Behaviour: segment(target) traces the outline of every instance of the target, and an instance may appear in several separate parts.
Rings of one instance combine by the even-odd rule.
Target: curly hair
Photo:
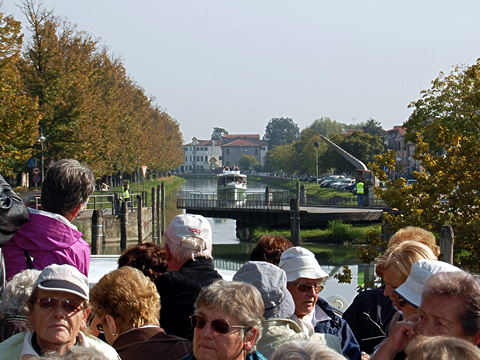
[[[262,334],[264,320],[263,316],[264,312],[264,304],[260,292],[253,285],[242,282],[236,281],[217,280],[209,286],[202,289],[195,303],[196,312],[203,307],[210,309],[219,309],[228,314],[236,320],[243,326],[257,329],[257,334],[254,346],[247,352],[251,353],[254,352]]]
[[[460,359],[465,360],[476,360],[480,359],[480,349],[466,340],[461,338],[443,335],[426,337],[428,336],[417,335],[408,345],[405,350],[408,359],[415,360],[456,360]]]
[[[167,272],[168,270],[168,264],[166,260],[166,253],[164,249],[152,242],[148,242],[133,246],[125,250],[118,260],[118,267],[129,266],[136,268],[143,272],[143,274],[154,281],[156,277]]]
[[[404,228],[399,229],[390,239],[388,243],[388,247],[396,246],[397,245],[404,241],[414,241],[422,243],[430,248],[438,259],[440,252],[440,247],[436,243],[435,235],[431,232],[419,227],[409,226]]]
[[[136,328],[145,325],[159,325],[160,307],[160,298],[154,283],[139,270],[129,266],[124,266],[105,275],[95,285],[90,292],[90,302],[92,309],[103,323],[107,314],[114,318],[117,325],[122,333],[132,328]]]
[[[0,306],[0,318],[4,317],[17,315],[22,316],[28,316],[29,309],[28,308],[28,300],[32,294],[33,286],[41,271],[34,269],[27,269],[15,275],[7,284],[1,297]]]
[[[250,253],[250,261],[265,261],[273,264],[278,266],[280,261],[281,254],[289,248],[293,247],[293,244],[287,239],[281,236],[267,235],[262,236],[259,240],[257,244]]]
[[[331,349],[324,344],[319,343],[316,341],[297,341],[293,340],[282,344],[276,348],[273,354],[271,360],[307,360],[311,359],[334,360],[346,360],[346,358],[332,349]]]

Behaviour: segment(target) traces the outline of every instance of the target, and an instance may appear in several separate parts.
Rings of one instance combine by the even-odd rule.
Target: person
[[[280,257],[283,252],[289,248],[293,247],[293,244],[289,240],[282,236],[272,235],[267,234],[262,236],[259,240],[257,244],[251,251],[249,256],[249,260],[254,261],[265,261],[273,264],[278,265],[280,261]]]
[[[249,261],[242,266],[233,276],[233,281],[242,281],[255,286],[260,293],[265,306],[264,315],[265,322],[263,327],[262,336],[258,343],[257,348],[266,358],[270,359],[275,349],[280,345],[288,341],[295,340],[312,340],[320,344],[325,344],[341,354],[342,352],[339,340],[335,335],[315,333],[311,334],[302,332],[298,324],[291,319],[295,311],[295,303],[290,293],[287,288],[287,281],[285,271],[273,264],[263,261]]]
[[[356,185],[357,199],[358,206],[363,206],[364,204],[364,184],[362,180],[359,180]]]
[[[399,315],[394,305],[389,296],[384,296],[385,288],[385,283],[378,288],[370,289],[357,295],[351,305],[347,308],[342,317],[347,321],[360,345],[362,351],[368,354],[372,354],[378,346],[385,338],[389,324],[391,323],[393,317]],[[418,227],[409,226],[398,230],[390,239],[388,244],[388,248],[393,248],[401,243],[405,241],[415,241],[427,245],[432,251],[436,258],[440,253],[439,247],[436,245],[435,236],[430,232]],[[376,266],[376,272],[378,277],[382,277],[382,260]]]
[[[156,244],[151,242],[144,243],[132,246],[124,251],[118,260],[118,267],[129,266],[136,268],[142,271],[144,275],[148,277],[153,281],[160,275],[165,274],[168,270],[168,264],[166,260],[166,254],[165,250]]]
[[[123,199],[125,202],[127,207],[129,205],[130,199],[129,184],[127,183],[125,183],[122,192]]]
[[[99,321],[97,328],[103,329],[107,343],[116,349],[122,360],[134,360],[138,359],[147,360],[158,359],[159,354],[168,359],[178,359],[190,353],[192,349],[191,343],[185,339],[169,335],[159,325],[160,299],[154,283],[139,270],[129,266],[124,266],[103,276],[91,290],[90,299],[91,306]]]
[[[480,345],[480,304],[478,300],[480,296],[480,285],[475,277],[465,271],[454,271],[452,272],[442,272],[432,275],[425,283],[420,307],[417,315],[411,317],[406,321],[401,321],[397,323],[383,345],[377,351],[378,359],[386,360],[393,359],[397,353],[403,351],[410,341],[418,334],[425,336],[431,336],[446,335],[467,340],[475,346]]]
[[[287,288],[293,297],[295,304],[295,313],[293,318],[304,332],[311,334],[315,332],[328,334],[332,334],[338,337],[342,347],[343,355],[350,359],[356,360],[361,358],[361,353],[359,345],[348,324],[342,318],[335,314],[333,310],[327,302],[317,295],[323,290],[325,280],[329,277],[321,268],[316,259],[314,254],[307,249],[297,246],[286,250],[282,253],[279,266],[286,272],[287,278]]]
[[[195,312],[191,317],[191,321],[194,328],[193,353],[181,359],[183,360],[267,360],[264,356],[255,349],[262,335],[264,306],[260,292],[253,286],[244,282],[217,280],[209,286],[202,289],[195,303]]]
[[[3,248],[5,260],[6,274],[7,281],[21,271],[29,268],[41,270],[50,264],[69,264],[75,267],[82,273],[88,277],[88,272],[90,264],[90,248],[87,242],[82,238],[83,234],[71,223],[80,211],[88,202],[89,196],[93,193],[95,186],[95,181],[92,171],[75,160],[69,159],[62,159],[47,170],[42,186],[42,193],[41,198],[42,210],[28,208],[29,216],[29,221],[23,225]]]
[[[3,293],[2,294],[0,304],[0,343],[17,333],[28,330],[28,310],[27,301],[31,295],[33,286],[37,279],[41,271],[27,269],[15,275],[7,284]]]
[[[276,349],[271,358],[271,360],[315,360],[319,359],[324,360],[347,360],[345,357],[326,346],[315,341],[302,341],[292,340],[281,345]]]
[[[414,338],[405,349],[407,356],[407,360],[476,360],[480,359],[480,349],[466,340],[444,335],[440,335],[429,337],[419,335]]]
[[[402,312],[403,318],[407,319],[411,316],[416,314],[417,310],[421,303],[421,298],[425,283],[434,273],[460,271],[461,269],[452,265],[441,261],[425,259],[421,259],[412,266],[410,274],[404,283],[394,290],[394,292],[398,297],[399,308]]]
[[[98,349],[108,360],[119,360],[118,355],[114,349],[104,342],[81,331],[85,326],[90,309],[88,306],[89,288],[87,277],[72,266],[65,264],[61,265],[53,264],[44,268],[38,277],[33,287],[32,293],[28,301],[29,315],[31,330],[25,331],[12,336],[0,344],[0,354],[6,359],[18,359],[23,360],[37,358],[50,351],[54,351],[61,356],[65,355],[72,346],[81,346]]]
[[[193,330],[189,317],[194,313],[194,302],[202,288],[223,277],[214,269],[212,254],[212,229],[207,219],[200,215],[188,214],[182,214],[174,217],[165,233],[165,247],[167,263],[170,271],[156,278],[155,282],[162,303],[160,317],[163,329],[169,334],[193,340]]]
[[[109,190],[109,186],[107,184],[103,183],[102,182],[100,189],[101,192],[107,192]]]

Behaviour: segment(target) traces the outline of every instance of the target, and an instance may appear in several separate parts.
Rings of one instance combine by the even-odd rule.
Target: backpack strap
[[[28,268],[29,269],[35,269],[35,268],[33,264],[32,260],[29,254],[28,250],[24,250],[24,254],[25,258]]]

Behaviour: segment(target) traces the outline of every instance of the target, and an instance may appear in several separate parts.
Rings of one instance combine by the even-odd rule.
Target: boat
[[[241,174],[238,168],[232,169],[224,169],[221,174],[217,174],[217,199],[222,200],[226,200],[241,201],[246,200],[247,181],[247,177],[245,174]]]

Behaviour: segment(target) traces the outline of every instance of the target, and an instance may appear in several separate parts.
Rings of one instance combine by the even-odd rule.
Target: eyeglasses
[[[83,309],[83,304],[76,301],[65,299],[61,301],[54,298],[49,297],[47,298],[40,298],[36,300],[40,308],[50,310],[56,309],[60,302],[62,308],[68,314],[79,311]]]
[[[100,323],[99,322],[96,326],[97,330],[101,333],[104,333],[103,325]]]
[[[303,283],[296,283],[292,284],[297,287],[297,289],[301,292],[311,292],[309,291],[313,288],[315,293],[317,294],[321,292],[324,288],[324,286],[320,284],[312,285],[313,284]]]
[[[231,325],[225,320],[220,319],[208,320],[204,317],[200,315],[193,315],[189,318],[191,319],[191,323],[194,328],[203,329],[208,322],[212,323],[210,324],[211,328],[216,332],[223,335],[228,333],[232,328],[241,328],[245,329],[249,327],[238,325]]]

